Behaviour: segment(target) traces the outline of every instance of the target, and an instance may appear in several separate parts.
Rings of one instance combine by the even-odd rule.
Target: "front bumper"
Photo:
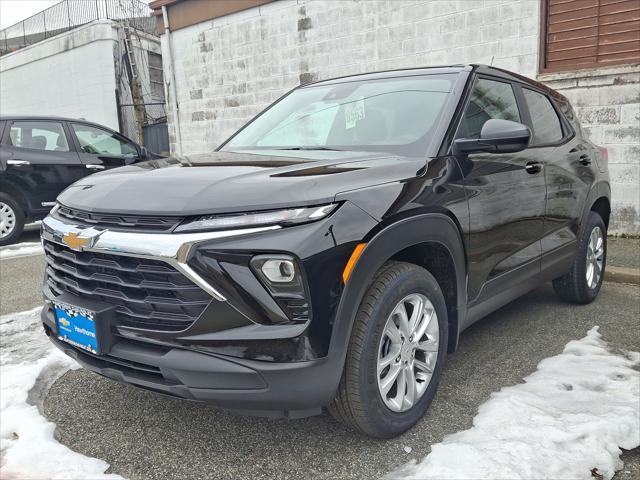
[[[42,230],[49,272],[69,275],[68,289],[51,288],[62,285],[47,274],[43,291],[47,302],[42,314],[43,324],[53,343],[86,368],[107,377],[167,395],[212,403],[227,408],[260,414],[302,416],[317,413],[332,400],[341,375],[344,351],[329,355],[329,346],[342,290],[341,273],[355,243],[377,223],[361,210],[347,202],[334,214],[324,220],[289,228],[275,228],[196,234],[152,234],[102,229],[73,224],[50,216],[43,221]],[[109,348],[103,355],[93,355],[58,340],[52,302],[56,300],[98,312],[100,301],[109,300],[109,289],[123,283],[133,286],[140,280],[132,278],[113,278],[104,284],[109,274],[109,261],[124,257],[122,268],[130,272],[139,263],[159,261],[172,266],[210,295],[208,305],[186,329],[170,330],[136,327],[116,319],[110,326]],[[306,322],[289,321],[246,265],[246,260],[263,253],[285,253],[295,256],[306,273],[313,312]],[[71,246],[62,238],[70,233],[88,240],[75,259],[71,250],[58,258],[49,251],[53,244]],[[90,283],[83,285],[73,283],[74,279]],[[136,299],[138,307],[146,302]],[[87,251],[93,258],[82,257]]]
[[[48,302],[40,314],[46,332],[53,344],[85,368],[106,377],[159,393],[180,398],[211,403],[221,407],[256,415],[296,418],[317,414],[331,399],[334,389],[332,377],[328,370],[332,368],[326,358],[302,362],[274,363],[228,357],[122,339],[114,343],[107,355],[95,355],[75,347],[57,338],[54,311]]]

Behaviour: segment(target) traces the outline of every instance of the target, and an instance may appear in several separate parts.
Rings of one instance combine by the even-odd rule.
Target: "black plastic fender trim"
[[[336,315],[336,321],[332,333],[328,359],[334,364],[336,373],[335,388],[337,388],[346,357],[352,327],[357,311],[374,275],[388,259],[404,249],[420,243],[431,242],[442,244],[448,250],[453,260],[455,268],[457,293],[457,307],[454,313],[455,318],[449,320],[454,329],[449,331],[450,344],[449,351],[456,350],[459,336],[459,326],[463,324],[466,316],[467,299],[466,294],[466,261],[461,233],[453,220],[445,214],[437,213],[428,213],[403,219],[391,224],[380,231],[368,242],[354,268],[345,287]]]

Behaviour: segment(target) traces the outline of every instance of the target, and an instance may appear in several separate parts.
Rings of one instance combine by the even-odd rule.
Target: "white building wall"
[[[282,0],[173,32],[172,40],[183,153],[208,152],[271,102],[298,84],[331,77],[384,69],[464,63],[484,63],[508,69],[533,78],[537,78],[540,12],[539,0]],[[593,141],[609,148],[613,193],[612,232],[640,234],[640,76],[638,66],[607,71],[540,77],[570,98]],[[163,35],[163,50],[168,47]]]
[[[116,31],[109,20],[95,22],[1,57],[0,62],[0,114],[51,115],[81,118],[99,123],[118,130],[118,114],[116,104],[116,76],[114,64],[114,46],[117,40]]]

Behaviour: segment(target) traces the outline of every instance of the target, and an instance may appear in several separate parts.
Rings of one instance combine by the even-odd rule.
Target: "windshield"
[[[403,77],[339,83],[298,88],[263,113],[223,146],[222,150],[255,149],[324,149],[389,152],[395,154],[411,156],[424,156],[455,78],[454,74]]]

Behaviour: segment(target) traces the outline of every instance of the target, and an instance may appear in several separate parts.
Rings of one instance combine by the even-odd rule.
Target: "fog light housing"
[[[307,286],[303,271],[298,261],[290,255],[272,254],[254,256],[251,260],[250,265],[254,273],[283,310],[292,321],[301,322],[309,320],[311,309]]]
[[[264,262],[261,267],[261,270],[267,280],[273,283],[289,283],[293,281],[295,277],[295,269],[293,261],[288,259],[269,259]]]

